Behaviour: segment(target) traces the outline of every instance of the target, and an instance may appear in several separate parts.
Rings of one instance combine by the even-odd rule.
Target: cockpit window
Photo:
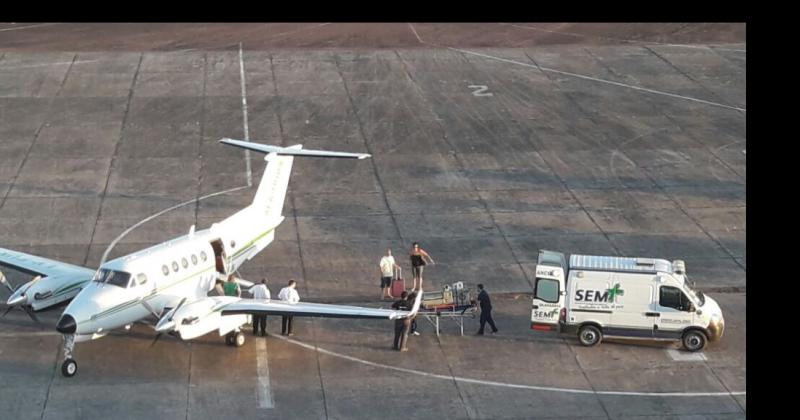
[[[110,284],[118,286],[124,288],[128,287],[131,274],[126,272],[118,271],[107,269],[100,269],[96,274],[93,280],[98,282]]]

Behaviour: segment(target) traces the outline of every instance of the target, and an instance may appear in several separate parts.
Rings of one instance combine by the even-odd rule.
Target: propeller
[[[151,345],[152,348],[165,332],[170,335],[179,339],[180,341],[180,337],[176,329],[176,325],[173,321],[174,316],[183,305],[188,298],[184,297],[175,308],[171,310],[157,323],[156,328],[157,333]],[[143,300],[143,303],[148,307]]]
[[[16,289],[13,288],[4,274],[0,270],[0,283],[2,283],[8,288],[11,293],[9,300],[10,303],[1,317],[4,317],[12,310],[17,307],[24,311],[42,330],[46,327],[35,314],[30,305],[26,305],[22,303],[27,300],[24,295],[24,291],[17,296],[15,296],[23,287],[27,290],[34,283],[42,278],[41,276],[36,276],[29,282]]]
[[[144,300],[142,300],[141,303],[156,319],[156,321],[160,320],[161,316],[161,314],[155,311],[153,307],[150,305]]]
[[[0,283],[3,283],[9,290],[12,294],[15,292],[15,289],[11,286],[6,277],[2,271],[0,271]]]

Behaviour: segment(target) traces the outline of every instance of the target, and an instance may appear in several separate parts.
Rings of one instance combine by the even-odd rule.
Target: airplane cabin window
[[[188,266],[188,262],[186,258],[184,258],[186,257],[182,258],[181,263],[183,267],[183,268],[187,268]]]
[[[179,268],[178,263],[175,261],[172,262],[172,267],[174,272],[177,272]]]
[[[146,283],[147,281],[147,276],[143,273],[141,273],[137,275],[137,283],[140,285],[142,285]]]
[[[198,261],[197,257],[194,253],[193,255],[192,253],[191,258],[193,265],[197,265]]]
[[[207,260],[207,256],[205,252],[203,251],[201,251],[200,254],[200,256],[203,262],[205,262]]]
[[[169,269],[166,264],[162,266],[162,271],[165,276],[167,276],[169,273]]]

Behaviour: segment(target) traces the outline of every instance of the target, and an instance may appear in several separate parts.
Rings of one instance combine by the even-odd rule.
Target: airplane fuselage
[[[64,311],[57,327],[58,331],[67,334],[76,334],[78,341],[102,337],[109,331],[131,324],[154,314],[163,314],[165,308],[175,307],[184,297],[191,301],[206,296],[214,287],[216,280],[236,271],[242,264],[273,241],[275,228],[283,219],[267,220],[253,208],[248,207],[208,229],[193,232],[175,239],[105,263],[98,269],[94,279],[86,284]]]

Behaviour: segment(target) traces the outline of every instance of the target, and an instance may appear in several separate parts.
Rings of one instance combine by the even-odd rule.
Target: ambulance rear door
[[[560,325],[559,321],[565,306],[566,286],[565,282],[566,270],[566,260],[563,253],[541,250],[537,262],[534,284],[534,296],[532,301],[531,324],[531,329],[545,331],[558,331]]]

